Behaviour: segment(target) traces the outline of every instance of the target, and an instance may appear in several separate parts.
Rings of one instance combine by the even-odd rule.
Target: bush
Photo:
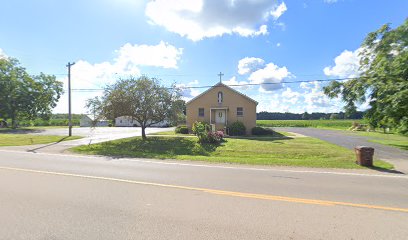
[[[245,125],[241,122],[239,121],[237,121],[229,125],[229,135],[234,136],[238,136],[247,134],[246,133],[246,129]]]
[[[210,129],[210,125],[206,124],[208,123],[200,122],[195,122],[193,125],[193,130],[197,136],[200,143],[213,143],[217,144],[223,141],[224,135],[225,134],[221,131],[212,132]]]
[[[189,132],[188,127],[185,125],[181,125],[177,127],[176,126],[175,133],[185,134],[188,134]]]
[[[275,132],[272,129],[260,127],[254,127],[253,129],[252,127],[251,133],[252,131],[252,135],[274,135]]]
[[[192,130],[193,134],[195,134],[197,135],[198,130],[199,131],[210,131],[211,129],[210,125],[204,122],[200,122],[196,121],[197,122],[194,122],[192,126]]]
[[[224,137],[224,133],[221,131],[211,132],[211,131],[207,133],[207,142],[210,143],[218,143],[222,142]]]
[[[192,130],[197,136],[199,140],[199,142],[203,143],[208,142],[208,135],[209,129],[206,123],[196,121],[193,125],[192,128]]]

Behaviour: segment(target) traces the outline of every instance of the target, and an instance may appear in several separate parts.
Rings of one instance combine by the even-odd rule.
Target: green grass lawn
[[[118,140],[85,146],[74,147],[72,151],[79,153],[112,156],[149,158],[168,159],[191,160],[226,163],[234,163],[260,165],[272,165],[335,168],[364,168],[355,164],[355,156],[353,151],[316,139],[307,137],[303,138],[292,138],[284,136],[280,138],[272,137],[256,137],[239,139],[237,138],[227,138],[225,142],[220,145],[204,144],[202,145],[198,143],[196,138],[187,138],[170,136],[166,137],[156,137],[150,136],[145,142],[139,137]],[[375,165],[380,168],[391,169],[392,165],[382,161],[375,161]]]
[[[171,131],[165,131],[153,133],[147,134],[150,135],[161,135],[176,136],[176,135],[179,136],[194,136],[194,134],[187,134],[175,133],[175,131],[173,130],[169,130]]]
[[[401,135],[392,133],[384,134],[386,133],[376,132],[350,132],[350,134],[356,134],[369,137],[369,141],[371,142],[378,143],[395,147],[405,150],[408,150],[408,137],[406,136]]]
[[[20,146],[27,145],[40,144],[44,144],[63,141],[72,140],[78,139],[83,137],[76,136],[66,137],[62,136],[46,135],[41,135],[19,134],[2,134],[4,133],[0,134],[0,146]]]

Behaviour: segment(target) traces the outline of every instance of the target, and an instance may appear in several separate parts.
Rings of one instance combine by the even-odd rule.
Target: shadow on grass
[[[144,141],[140,138],[134,138],[123,141],[106,142],[85,147],[84,147],[79,151],[91,151],[96,154],[101,155],[117,157],[126,157],[124,156],[141,157],[170,158],[177,155],[207,156],[216,150],[219,145],[217,144],[198,144],[197,139],[178,137],[149,137]]]
[[[38,150],[52,146],[57,144],[63,141],[68,138],[70,137],[66,136],[64,137],[63,137],[57,141],[43,146],[36,148],[28,150],[26,151],[31,152],[35,153]]]
[[[0,135],[1,133],[8,134],[23,134],[38,133],[46,131],[43,129],[39,129],[23,128],[19,129],[5,128],[0,128]]]
[[[241,139],[251,140],[264,141],[270,141],[285,140],[289,140],[294,138],[287,136],[277,132],[273,132],[272,134],[264,135],[260,135],[242,136],[231,136],[228,138]]]

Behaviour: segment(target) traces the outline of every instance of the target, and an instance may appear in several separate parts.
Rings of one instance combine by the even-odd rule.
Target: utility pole
[[[68,118],[69,132],[69,136],[72,136],[72,122],[71,105],[71,65],[72,67],[75,63],[76,62],[71,63],[69,61],[67,65],[66,65],[68,69]]]

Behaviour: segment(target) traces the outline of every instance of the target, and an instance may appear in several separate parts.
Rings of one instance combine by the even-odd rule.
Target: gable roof
[[[218,87],[220,86],[225,87],[229,89],[235,93],[236,93],[253,102],[257,105],[259,103],[246,95],[232,88],[227,85],[226,85],[221,82],[220,82],[216,84],[202,93],[188,101],[186,104],[187,105],[194,101],[200,97],[204,95],[208,92],[214,88]]]
[[[94,120],[101,121],[106,121],[108,120],[104,118],[100,119],[97,119],[94,115],[90,114],[83,114],[81,118],[82,119],[87,118],[92,121],[96,121]]]

